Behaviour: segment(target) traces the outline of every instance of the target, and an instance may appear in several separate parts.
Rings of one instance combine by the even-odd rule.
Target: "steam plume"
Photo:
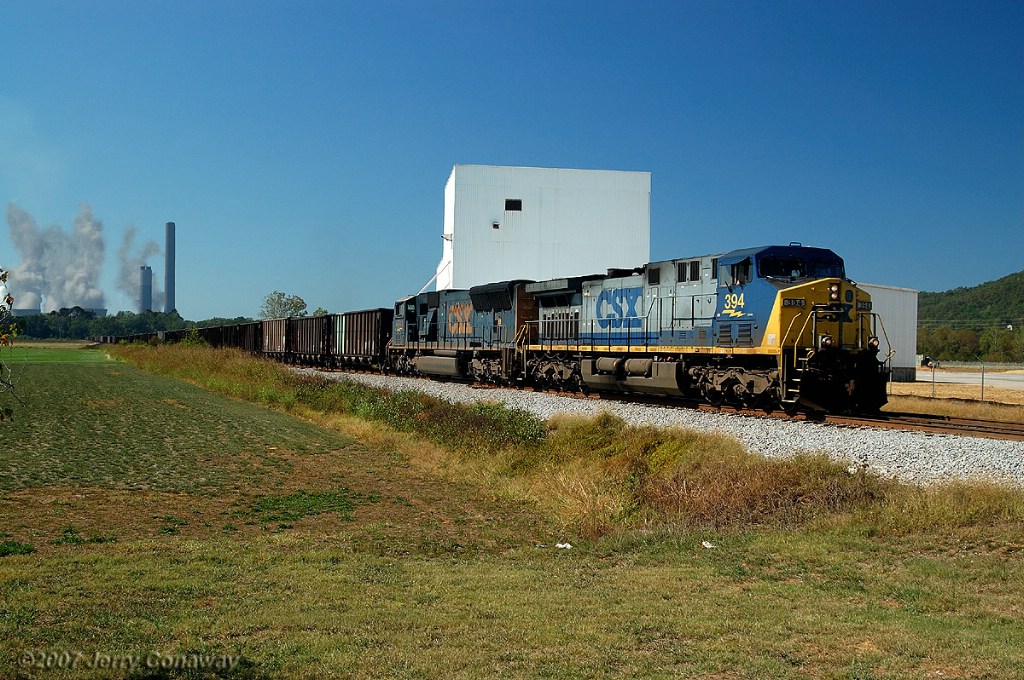
[[[89,205],[83,205],[76,218],[70,235],[57,226],[40,229],[30,214],[10,203],[7,208],[7,217],[12,240],[22,256],[22,263],[11,272],[10,284],[16,288],[18,307],[38,307],[41,298],[45,298],[46,311],[54,311],[65,307],[104,308],[104,295],[98,284],[104,256],[103,225],[95,218]]]
[[[149,258],[159,254],[161,250],[158,244],[154,241],[147,241],[138,251],[133,253],[134,243],[137,232],[135,227],[131,226],[126,229],[123,242],[118,251],[118,261],[119,267],[116,282],[117,289],[130,299],[134,299],[138,294],[140,285],[139,272],[140,266],[145,265]],[[152,307],[157,310],[162,309],[164,296],[162,291],[158,289],[154,280],[152,292]]]

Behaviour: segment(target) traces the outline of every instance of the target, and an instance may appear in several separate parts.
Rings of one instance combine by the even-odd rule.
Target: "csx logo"
[[[472,332],[472,324],[471,320],[472,306],[469,302],[461,304],[453,305],[449,308],[447,323],[449,334],[454,335],[470,335]]]
[[[604,329],[611,328],[641,328],[642,322],[638,315],[636,307],[637,303],[642,297],[642,287],[634,288],[603,289],[596,300],[596,315],[599,326]]]

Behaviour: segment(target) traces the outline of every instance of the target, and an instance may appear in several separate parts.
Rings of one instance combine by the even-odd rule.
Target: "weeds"
[[[98,536],[82,537],[76,528],[68,526],[64,529],[59,537],[50,541],[51,544],[58,545],[75,545],[105,543],[115,542],[116,538],[112,536]]]
[[[378,500],[372,497],[368,498],[346,489],[335,492],[314,493],[300,492],[285,496],[268,496],[261,499],[250,508],[250,514],[258,517],[262,523],[279,522],[292,522],[310,516],[325,513],[335,513],[344,521],[352,521],[352,512],[361,503]]]
[[[189,522],[169,515],[158,518],[166,524],[158,530],[160,534],[171,535],[176,535],[179,533],[180,527],[187,526]]]
[[[0,557],[4,557],[14,555],[18,555],[29,554],[35,551],[35,547],[33,545],[11,540],[0,541]]]
[[[221,394],[291,411],[301,406],[322,413],[344,413],[384,424],[399,431],[415,433],[443,446],[463,451],[494,453],[507,446],[530,447],[540,444],[546,435],[545,423],[526,412],[488,403],[457,405],[412,391],[390,392],[360,385],[329,380],[325,377],[299,375],[276,363],[254,358],[235,350],[212,350],[200,347],[130,345],[117,348],[117,355],[152,372],[184,379]]]

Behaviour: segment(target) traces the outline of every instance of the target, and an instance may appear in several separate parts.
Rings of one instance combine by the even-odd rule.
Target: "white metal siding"
[[[632,268],[646,263],[650,255],[650,173],[607,171],[456,165],[446,185],[444,234],[452,239],[445,242],[436,288],[465,288],[484,283],[518,278],[538,280],[602,272],[611,267]],[[522,211],[505,211],[506,199],[522,200]]]
[[[879,337],[881,344],[880,357],[886,356],[891,348],[886,341],[886,335],[895,353],[892,360],[893,381],[913,381],[916,364],[917,338],[918,290],[873,284],[857,283],[860,287],[872,296],[872,310],[879,315],[885,330],[885,335],[879,331]]]
[[[442,237],[442,259],[438,266],[436,276],[436,289],[441,290],[453,288],[452,282],[454,274],[454,252],[453,248],[455,227],[455,214],[454,210],[455,184],[450,178],[445,187],[445,206]]]

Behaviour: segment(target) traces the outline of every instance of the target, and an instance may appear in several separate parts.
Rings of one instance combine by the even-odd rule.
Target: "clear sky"
[[[177,222],[177,307],[186,319],[256,314],[265,294],[279,289],[332,311],[384,306],[425,284],[440,260],[444,183],[456,163],[651,171],[652,259],[668,259],[791,240],[833,249],[845,258],[851,279],[930,290],[969,286],[1024,269],[1024,2],[850,2],[811,0],[805,2],[411,1],[0,0],[0,202],[27,212],[41,228],[58,226],[69,233],[84,203],[102,223],[105,253],[102,281],[108,308],[135,310],[135,300],[116,290],[117,252],[129,227],[137,229],[135,249],[151,239],[163,246],[164,222]],[[0,265],[13,269],[19,261],[4,220]],[[163,259],[149,257],[158,284],[163,280]]]

